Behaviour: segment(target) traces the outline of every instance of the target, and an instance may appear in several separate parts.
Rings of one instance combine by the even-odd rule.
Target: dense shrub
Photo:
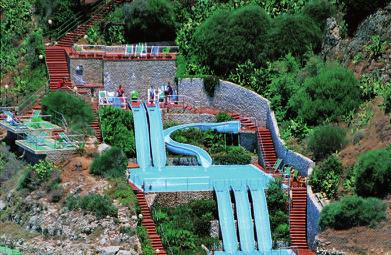
[[[346,135],[344,130],[338,127],[327,125],[325,126],[320,126],[315,128],[309,137],[308,144],[309,149],[313,154],[315,160],[321,160],[331,154],[341,149],[346,143],[345,135]]]
[[[275,245],[277,241],[289,241],[289,227],[288,206],[287,208],[288,202],[288,198],[287,193],[283,190],[282,185],[282,178],[277,178],[269,183],[267,191],[267,204],[270,218],[270,222],[273,241]]]
[[[125,171],[127,167],[127,162],[128,162],[127,158],[123,152],[119,148],[113,147],[103,152],[93,160],[90,170],[92,174],[108,177],[116,178],[117,177],[123,177]]]
[[[219,122],[225,122],[234,120],[233,117],[231,117],[228,113],[224,112],[219,112],[216,116],[216,121]]]
[[[132,189],[129,185],[125,179],[120,177],[112,180],[110,189],[108,190],[108,194],[112,199],[116,199],[121,205],[126,206],[133,211],[135,214],[138,208],[137,199]]]
[[[297,111],[297,115],[307,123],[311,125],[319,124],[327,120],[334,121],[351,112],[357,109],[361,102],[359,84],[351,71],[341,66],[334,64],[330,64],[320,69],[319,74],[314,77],[310,77],[306,79],[298,92],[291,98],[289,102],[291,109]]]
[[[104,142],[113,146],[117,147],[121,149],[125,152],[128,157],[133,157],[135,154],[135,139],[133,129],[133,117],[132,112],[108,106],[109,107],[104,107],[99,110],[99,115],[101,120],[100,124],[101,124],[102,133]]]
[[[18,189],[27,189],[31,191],[37,189],[41,187],[45,189],[49,192],[57,188],[61,180],[60,177],[60,171],[56,168],[54,164],[50,162],[45,160],[41,160],[35,165],[28,168],[20,178],[18,182]]]
[[[81,98],[77,96],[71,94],[67,92],[58,91],[49,94],[42,99],[42,103],[45,114],[56,116],[58,112],[63,115],[67,122],[70,128],[76,131],[81,131],[85,133],[91,132],[90,124],[93,119],[93,112],[91,106],[85,101]],[[53,121],[57,121],[54,118]]]
[[[48,30],[54,31],[56,29],[60,26],[69,21],[75,18],[76,13],[81,10],[81,2],[77,1],[69,0],[37,0],[35,3],[35,12],[40,22],[40,26]],[[48,21],[50,19],[54,22],[48,26]]]
[[[203,80],[204,89],[207,94],[211,97],[213,97],[216,88],[219,84],[219,79],[218,77],[213,75],[208,75],[210,76],[206,76]]]
[[[378,199],[374,198],[369,198],[365,199],[357,196],[349,196],[343,198],[339,201],[327,205],[322,209],[319,222],[319,227],[323,230],[327,228],[342,229],[346,229],[358,226],[365,226],[367,225],[374,226],[386,218],[386,210],[387,206],[384,202]]]
[[[109,197],[96,194],[92,194],[84,196],[77,196],[71,195],[67,198],[65,202],[65,206],[70,210],[74,210],[81,209],[89,212],[94,213],[97,218],[103,218],[107,216],[116,217],[118,213],[118,209],[113,205]]]
[[[265,62],[262,52],[264,51],[267,32],[270,26],[270,21],[268,16],[263,9],[257,6],[247,6],[231,11],[221,9],[215,12],[205,22],[200,25],[194,34],[192,44],[194,45],[193,54],[197,57],[201,64],[210,67],[213,72],[219,75],[227,74],[236,67],[237,63],[243,63],[248,59],[257,65]]]
[[[216,153],[213,153],[212,156],[214,163],[214,164],[227,165],[234,165],[232,164],[242,165],[251,163],[251,153],[249,152],[245,149],[239,146],[227,146],[227,148],[226,149]]]
[[[316,21],[323,30],[323,28],[326,22],[326,19],[333,16],[334,15],[336,11],[335,7],[331,1],[327,0],[311,0],[304,6],[303,11],[304,14],[310,17]]]
[[[17,158],[14,154],[10,152],[8,147],[4,144],[0,143],[0,184],[1,184],[7,181],[11,178],[20,170],[25,166],[23,162],[23,161],[17,159]]]
[[[366,152],[359,157],[355,165],[355,188],[358,195],[363,196],[368,196],[385,197],[386,195],[391,193],[391,151],[384,149],[377,150],[371,150]]]
[[[302,57],[306,52],[319,49],[321,42],[322,34],[320,28],[314,20],[304,15],[293,15],[283,14],[274,19],[272,29],[270,33],[270,37],[269,50],[268,54],[270,54],[272,58],[278,58],[287,54],[287,53],[291,53],[295,56]]]
[[[33,68],[37,67],[41,62],[42,64],[42,60],[39,59],[39,55],[45,55],[45,49],[43,37],[43,33],[41,29],[37,29],[33,31],[24,39],[24,40],[21,45],[21,51],[25,56],[25,58],[30,67]]]
[[[342,164],[339,159],[335,155],[331,155],[321,162],[316,165],[310,177],[310,183],[316,192],[324,192],[328,198],[336,198],[338,187],[339,182],[341,177],[342,169]]]
[[[147,41],[151,42],[160,41],[167,41],[175,39],[175,24],[173,7],[170,1],[164,0],[136,0],[125,6],[125,13],[126,33],[131,42],[143,42]]]
[[[215,200],[195,200],[189,203],[170,208],[166,207],[155,207],[153,210],[153,217],[158,226],[157,228],[159,233],[162,238],[163,244],[168,247],[169,253],[176,254],[194,254],[194,252],[202,254],[201,253],[200,245],[203,244],[209,247],[217,241],[210,237],[210,221],[217,218],[217,208]]]
[[[271,81],[273,71],[271,63],[269,62],[266,63],[267,67],[257,67],[252,61],[248,60],[242,64],[238,64],[234,71],[231,71],[230,75],[228,76],[228,80],[233,82],[242,86],[250,89],[261,95],[265,95],[265,90]]]
[[[388,1],[380,0],[373,0],[369,1],[365,0],[338,0],[345,5],[345,14],[344,19],[348,25],[348,31],[349,35],[353,35],[356,30],[358,26],[368,15],[373,13],[379,8],[385,7]]]

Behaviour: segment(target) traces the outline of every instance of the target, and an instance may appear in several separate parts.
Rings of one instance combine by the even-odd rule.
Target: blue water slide
[[[267,204],[266,200],[265,191],[263,187],[250,187],[251,194],[253,203],[254,216],[254,220],[255,224],[257,238],[258,248],[259,251],[265,253],[270,252],[272,248],[272,240],[270,226],[269,216]]]
[[[192,156],[196,156],[199,163],[204,167],[209,167],[212,163],[212,159],[206,151],[199,147],[187,144],[180,143],[173,140],[170,136],[172,133],[178,130],[190,128],[198,128],[202,130],[214,130],[221,133],[238,133],[240,129],[240,121],[228,121],[230,122],[212,123],[199,123],[185,124],[172,127],[164,130],[164,141],[169,151],[176,154],[187,155]]]
[[[238,251],[238,241],[235,228],[234,216],[232,206],[230,194],[230,190],[223,185],[214,185],[217,201],[219,218],[219,222],[223,241],[223,246],[225,253],[232,254]]]
[[[150,153],[150,148],[149,135],[147,115],[144,104],[141,103],[139,106],[131,106],[133,114],[136,143],[137,161],[138,165],[142,168],[150,167],[152,164]]]
[[[250,204],[247,187],[246,185],[233,185],[236,209],[238,224],[240,244],[241,251],[251,253],[255,251],[255,245],[254,228],[252,220],[251,209]]]
[[[153,106],[147,106],[147,108],[150,124],[150,137],[152,153],[153,163],[154,167],[160,168],[165,166],[167,160],[166,151],[163,134],[163,126],[161,110],[158,103]]]

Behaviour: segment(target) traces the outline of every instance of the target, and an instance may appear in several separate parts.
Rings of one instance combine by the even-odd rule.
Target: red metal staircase
[[[291,246],[298,250],[300,255],[314,254],[309,248],[307,242],[307,225],[306,221],[307,209],[306,211],[307,205],[307,190],[306,186],[302,187],[291,187],[292,195],[289,218],[290,222],[290,230]]]
[[[152,248],[153,248],[156,253],[155,254],[161,255],[165,255],[167,254],[164,248],[161,240],[159,235],[157,233],[155,224],[152,218],[152,215],[147,203],[144,193],[140,192],[136,194],[143,218],[141,223],[146,229],[151,242]],[[156,252],[157,250],[160,252]]]
[[[270,130],[269,130],[265,128],[257,128],[257,134],[258,142],[259,146],[262,151],[263,159],[265,166],[265,170],[270,173],[274,171],[272,168],[275,163],[277,160],[277,156],[272,138]]]

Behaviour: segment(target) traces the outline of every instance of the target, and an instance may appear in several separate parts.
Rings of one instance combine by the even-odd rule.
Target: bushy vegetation
[[[322,34],[318,24],[314,20],[307,16],[303,15],[290,15],[286,14],[278,17],[273,21],[273,27],[270,36],[269,53],[274,60],[291,52],[294,56],[300,57],[309,51],[316,50],[320,47]],[[296,36],[292,36],[293,33]]]
[[[43,109],[45,114],[56,116],[59,112],[63,115],[68,125],[72,130],[87,133],[91,133],[90,124],[93,119],[93,112],[91,106],[83,99],[77,96],[67,92],[57,91],[46,95],[42,100]]]
[[[104,107],[99,110],[100,121],[102,132],[104,142],[110,145],[120,148],[129,157],[134,157],[136,152],[133,122],[133,116],[131,112],[109,106],[108,107]]]
[[[25,169],[18,181],[17,188],[18,190],[25,189],[32,191],[41,188],[49,192],[53,195],[53,193],[57,193],[56,195],[57,197],[51,200],[56,203],[61,198],[62,194],[62,187],[59,185],[61,181],[60,175],[60,171],[54,164],[50,162],[45,160],[41,160],[36,164]]]
[[[229,145],[225,144],[224,135],[211,130],[205,131],[195,128],[191,128],[183,130],[179,130],[173,133],[171,137],[174,140],[181,143],[191,144],[202,148],[206,150],[211,156],[215,164],[229,165],[230,164],[249,164],[251,161],[251,153],[241,147],[228,144]]]
[[[157,230],[162,239],[164,247],[167,247],[168,253],[182,255],[187,254],[202,253],[201,244],[210,247],[218,241],[210,237],[210,221],[217,218],[217,206],[215,200],[203,200],[195,200],[189,203],[173,207],[153,207],[153,216],[154,220],[157,224]]]
[[[308,144],[308,148],[313,154],[314,159],[321,160],[331,154],[343,148],[346,143],[346,135],[344,130],[340,128],[329,125],[321,126],[315,128],[309,137]]]
[[[125,6],[125,20],[127,32],[127,37],[132,42],[140,42],[147,41],[151,42],[160,41],[167,41],[175,39],[175,16],[173,7],[170,1],[164,0],[136,0]]]
[[[338,201],[325,206],[321,212],[319,223],[320,228],[323,230],[327,228],[342,229],[347,229],[352,227],[361,226],[376,226],[378,223],[386,218],[386,206],[385,202],[375,198],[364,198],[356,196],[347,196]]]
[[[388,194],[391,194],[391,151],[386,149],[380,149],[376,150],[371,150],[366,152],[359,156],[354,168],[355,170],[355,185],[356,193],[361,196],[367,197],[372,196],[383,198]]]
[[[337,197],[338,186],[341,179],[342,170],[343,170],[342,164],[337,156],[333,154],[322,161],[316,165],[310,177],[309,182],[315,192],[324,192],[328,198],[332,199]]]
[[[214,161],[214,164],[227,165],[232,165],[236,164],[241,165],[250,164],[251,162],[251,153],[242,147],[238,146],[227,146],[225,149],[219,152],[212,154],[212,157]]]
[[[233,117],[231,117],[228,113],[224,112],[219,112],[216,116],[216,121],[219,122],[225,122],[234,120]]]
[[[70,210],[75,210],[79,209],[84,210],[88,212],[94,213],[97,218],[103,218],[107,216],[116,217],[118,213],[118,209],[113,205],[109,197],[105,195],[104,196],[97,194],[90,194],[83,196],[78,196],[72,195],[68,196],[65,202],[65,206]]]
[[[308,78],[304,81],[302,86],[292,98],[290,102],[292,108],[297,110],[297,116],[309,124],[316,125],[328,120],[329,121],[336,121],[342,116],[346,115],[353,110],[357,109],[361,102],[359,84],[351,71],[341,66],[334,64],[329,64],[320,69],[318,75]]]
[[[288,198],[287,193],[283,190],[282,185],[282,178],[276,178],[268,185],[267,194],[267,202],[269,213],[272,236],[274,247],[278,241],[283,241],[289,243],[289,227],[288,204]]]
[[[133,214],[137,212],[138,206],[137,199],[131,187],[130,186],[124,178],[116,178],[111,181],[111,187],[108,191],[107,194],[113,199],[117,199],[122,206],[126,206],[130,209],[133,210]]]
[[[237,63],[243,63],[248,59],[252,60],[255,64],[260,64],[264,62],[263,51],[264,53],[267,32],[270,26],[270,20],[265,11],[258,6],[253,5],[240,8],[234,11],[230,11],[219,9],[198,28],[193,37],[194,52],[201,64],[209,66],[213,72],[220,75],[227,74],[236,67]]]
[[[101,155],[96,157],[92,163],[90,170],[91,173],[97,175],[114,178],[123,177],[126,169],[128,160],[122,150],[116,147],[113,147],[101,153]]]
[[[319,27],[322,28],[324,27],[326,23],[326,19],[333,16],[336,12],[336,9],[332,2],[328,0],[312,0],[308,2],[307,2],[303,9],[303,14],[307,15],[307,16],[312,18],[313,20],[317,22]]]
[[[15,154],[11,153],[6,145],[2,143],[0,143],[0,184],[1,184],[7,181],[15,175],[18,171],[22,170],[25,166],[25,165],[22,160],[18,160]]]

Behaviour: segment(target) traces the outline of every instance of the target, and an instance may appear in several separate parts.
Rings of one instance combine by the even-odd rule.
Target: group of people
[[[148,102],[151,103],[158,101],[167,103],[176,102],[178,99],[177,90],[173,89],[169,81],[167,84],[164,84],[159,87],[156,90],[153,85],[150,85],[150,87],[148,90]],[[125,91],[124,86],[121,85],[120,84],[116,90],[116,96],[119,97],[124,97],[125,95]],[[138,100],[139,98],[139,92],[135,90],[131,92],[131,100]]]
[[[167,85],[163,85],[157,88],[157,90],[156,91],[152,84],[148,90],[148,102],[151,103],[158,101],[167,103],[172,102],[176,102],[177,100],[178,94],[177,96],[177,91],[173,89],[170,83],[168,81]]]

